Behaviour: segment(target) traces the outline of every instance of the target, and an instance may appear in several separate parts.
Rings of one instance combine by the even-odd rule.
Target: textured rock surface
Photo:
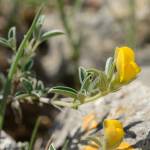
[[[144,66],[146,67],[142,67],[142,71],[139,76],[139,80],[145,85],[150,87],[150,67],[148,66]]]
[[[0,150],[23,150],[21,149],[27,150],[28,148],[28,142],[18,142],[18,143],[9,135],[4,131],[0,131]]]
[[[148,87],[144,86],[139,82],[135,81],[129,85],[124,87],[119,91],[115,93],[109,95],[99,100],[94,103],[88,104],[82,107],[81,110],[95,110],[101,114],[104,112],[108,111],[109,113],[108,118],[119,118],[121,119],[125,127],[133,123],[138,122],[135,126],[131,127],[130,130],[136,134],[136,138],[129,138],[125,139],[130,142],[129,143],[134,145],[135,143],[138,148],[137,149],[143,148],[145,150],[149,150],[150,148],[150,122],[150,118],[149,114],[150,110],[150,102],[149,104],[150,98],[150,90]]]
[[[126,141],[131,144],[138,150],[142,149],[143,150],[150,150],[150,114],[149,116],[150,108],[150,88],[147,87],[142,84],[138,81],[134,81],[129,85],[124,87],[119,91],[115,93],[110,94],[92,103],[85,104],[80,107],[79,111],[69,110],[65,110],[60,114],[59,118],[61,118],[61,120],[58,119],[59,124],[59,128],[56,127],[58,130],[56,135],[65,135],[73,134],[73,129],[78,128],[77,124],[81,124],[82,123],[82,119],[81,119],[84,115],[95,112],[98,120],[99,120],[108,113],[108,114],[107,118],[111,118],[114,119],[119,118],[123,123],[125,128],[128,129],[125,140]],[[59,138],[59,141],[57,138],[56,142],[58,145],[62,142],[64,138]],[[61,132],[59,132],[60,129]],[[70,120],[72,121],[67,121]]]
[[[1,131],[0,136],[1,134],[0,141],[0,150],[12,150],[17,149],[17,145],[15,141],[7,134],[3,131]]]

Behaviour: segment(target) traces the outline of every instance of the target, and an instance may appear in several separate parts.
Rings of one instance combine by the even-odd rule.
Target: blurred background
[[[114,0],[116,1],[108,0],[64,0],[64,4],[60,4],[58,0],[0,0],[0,36],[5,37],[10,27],[16,26],[18,43],[19,44],[22,39],[24,34],[30,26],[38,8],[42,5],[44,5],[44,9],[43,13],[45,16],[45,21],[43,31],[47,31],[51,29],[60,29],[64,31],[66,35],[57,36],[42,44],[38,50],[35,57],[34,70],[33,70],[36,74],[38,79],[42,80],[48,87],[59,85],[64,85],[76,88],[79,86],[77,72],[78,74],[78,66],[93,67],[103,69],[107,58],[113,55],[116,47],[123,46],[127,46],[132,47],[135,51],[138,64],[143,67],[142,72],[139,78],[142,82],[148,86],[150,86],[150,11],[150,0]],[[37,115],[43,115],[43,121],[40,130],[40,134],[46,136],[48,130],[52,125],[55,117],[59,111],[48,105],[41,106],[30,104],[22,104],[23,114],[23,119],[22,123],[14,123],[14,117],[11,113],[11,109],[7,111],[7,115],[5,125],[5,130],[18,141],[24,141],[29,140]],[[0,47],[0,71],[6,75],[9,67],[9,60],[12,56],[12,52],[4,47]]]

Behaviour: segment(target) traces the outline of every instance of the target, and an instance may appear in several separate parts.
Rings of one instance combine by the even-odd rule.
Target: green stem
[[[132,46],[130,47],[135,48],[136,44],[136,20],[135,11],[135,7],[136,3],[135,5],[135,0],[128,0],[129,4],[129,10],[130,10],[129,23],[128,31],[127,35],[128,33],[127,38],[129,46]]]
[[[83,104],[79,103],[75,103],[77,102],[72,103],[61,101],[56,101],[56,100],[52,102],[53,105],[65,107],[74,108],[79,108],[77,107]],[[107,95],[109,92],[110,91],[106,91],[102,93],[99,93],[91,97],[89,97],[85,98],[84,103],[84,104],[90,102],[94,101],[102,97],[103,96]]]
[[[71,26],[69,20],[70,22],[69,18],[66,13],[64,2],[64,0],[57,0],[58,9],[60,16],[60,18],[62,22],[64,28],[68,39],[68,41],[72,50],[71,62],[72,61],[74,65],[74,78],[73,78],[75,86],[78,87],[78,80],[77,76],[78,72],[77,73],[79,59],[80,55],[80,51],[81,41],[80,37],[77,35],[75,38],[75,34],[73,34]],[[71,17],[73,17],[72,15]]]
[[[35,142],[37,134],[38,129],[40,124],[41,118],[39,116],[38,119],[36,121],[32,134],[30,141],[29,148],[28,150],[33,150],[33,146]]]
[[[83,103],[86,103],[94,101],[108,94],[109,92],[109,90],[106,91],[101,93],[99,93],[91,97],[89,97],[85,98],[85,102]]]
[[[22,100],[28,97],[32,97],[33,99],[38,98],[36,95],[32,94],[22,94],[15,97],[16,100]]]
[[[104,143],[103,142],[102,149],[103,150],[108,150],[106,148],[106,144]]]
[[[40,44],[41,42],[40,41],[36,41],[36,42],[32,48],[32,53],[34,53],[37,48]]]
[[[62,20],[63,25],[67,35],[70,45],[72,48],[73,52],[72,59],[75,59],[73,60],[77,61],[79,57],[79,47],[77,42],[74,37],[71,27],[69,23],[69,21],[65,12],[64,4],[64,0],[57,0],[58,8],[60,15],[61,20]]]
[[[75,13],[79,11],[80,11],[83,1],[81,0],[75,0],[74,11]]]
[[[58,106],[56,105],[64,107],[71,107],[69,108],[75,107],[75,104],[73,103],[69,103],[62,101],[56,101],[56,100],[52,102],[52,104]]]
[[[22,55],[24,51],[24,48],[26,43],[30,38],[32,34],[33,30],[34,31],[36,23],[37,23],[37,19],[38,20],[41,13],[41,8],[36,15],[30,28],[26,35],[25,34],[24,38],[19,47],[15,57],[12,63],[11,67],[9,71],[7,80],[6,81],[5,88],[4,86],[3,98],[0,105],[0,130],[2,129],[3,125],[4,118],[5,114],[6,106],[8,97],[11,91],[11,86],[14,75],[16,71],[19,60]]]

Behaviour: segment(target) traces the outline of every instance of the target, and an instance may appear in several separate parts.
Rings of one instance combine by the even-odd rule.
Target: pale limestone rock
[[[14,140],[7,134],[3,131],[0,131],[0,150],[12,150],[17,149],[17,145],[15,141],[16,140]]]
[[[60,115],[61,116],[58,117],[62,119],[57,119],[57,123],[62,126],[59,128],[56,127],[57,131],[60,135],[62,138],[61,134],[64,136],[70,135],[74,133],[75,129],[77,130],[78,126],[76,126],[76,124],[81,125],[82,123],[82,117],[90,113],[96,113],[97,119],[100,120],[108,113],[107,119],[108,118],[115,119],[119,118],[122,122],[125,128],[130,127],[126,132],[126,137],[127,138],[123,139],[132,145],[138,150],[142,149],[143,150],[150,150],[150,114],[149,116],[150,108],[150,88],[146,86],[144,86],[141,82],[137,81],[134,81],[117,92],[113,93],[110,94],[94,102],[89,103],[81,106],[78,111],[73,111],[68,109],[63,111]],[[56,144],[59,140],[59,144],[64,142],[57,135],[59,134],[53,134],[57,136]],[[72,120],[71,122],[67,120]]]

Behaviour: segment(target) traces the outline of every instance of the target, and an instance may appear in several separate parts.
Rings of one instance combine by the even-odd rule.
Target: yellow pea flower
[[[119,146],[119,148],[118,146],[116,150],[134,150],[134,148],[126,142],[122,142]]]
[[[137,75],[141,70],[141,68],[136,64],[135,60],[135,56],[134,52],[131,48],[127,47],[118,47],[120,48],[116,48],[115,55],[115,61],[117,72],[118,77],[120,82],[123,83],[121,82],[126,82],[130,81],[136,77]]]
[[[88,146],[85,146],[83,150],[99,150],[99,148],[94,146],[86,145]]]
[[[134,150],[134,149],[131,145],[126,142],[123,141],[116,149],[113,150]],[[88,145],[86,146],[85,146],[83,150],[102,150],[98,148],[100,147],[95,147]]]
[[[84,117],[83,120],[82,128],[85,130],[88,130],[86,131],[96,128],[98,126],[98,122],[97,122],[95,113],[90,113]]]
[[[103,144],[105,145],[105,149],[107,150],[111,150],[117,148],[119,146],[122,141],[125,134],[124,130],[123,129],[122,123],[120,121],[116,120],[111,120],[107,119],[109,120],[104,120],[103,126],[104,130],[104,142]]]

